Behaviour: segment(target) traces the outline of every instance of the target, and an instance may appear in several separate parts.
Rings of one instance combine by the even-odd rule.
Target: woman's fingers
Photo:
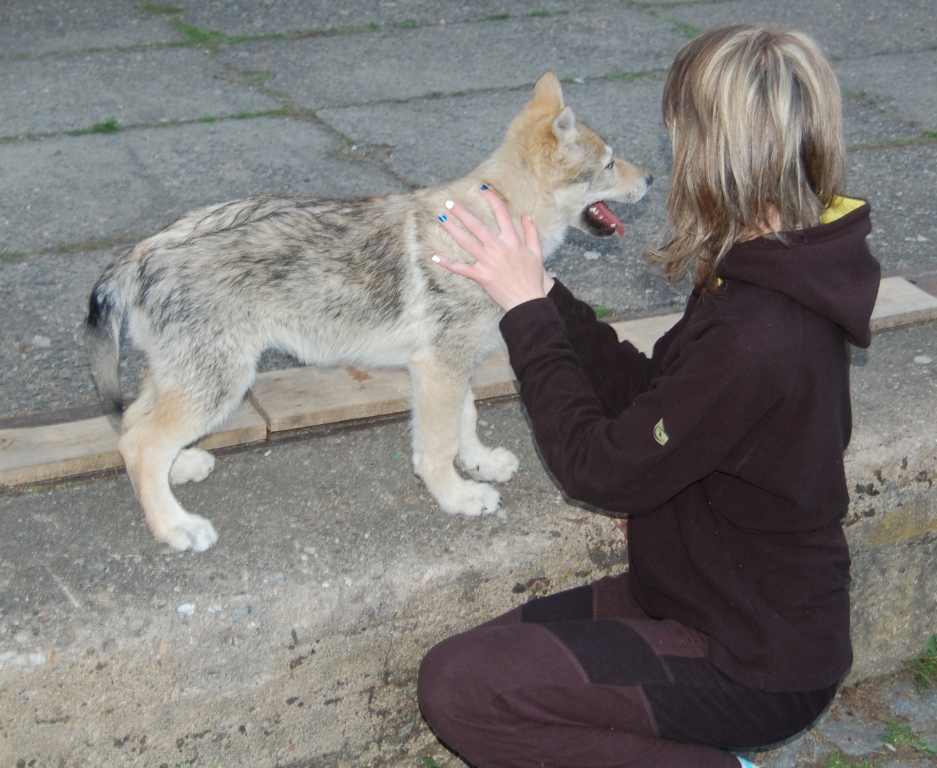
[[[477,281],[480,276],[477,269],[472,265],[452,260],[439,254],[434,254],[431,259],[441,266],[455,273]]]
[[[506,242],[512,245],[518,243],[520,239],[509,211],[506,205],[500,196],[483,184],[481,187],[481,193],[492,211],[494,215],[500,231],[501,238]]]
[[[486,253],[486,248],[477,238],[468,232],[448,215],[444,214],[439,216],[439,220],[442,226],[449,235],[455,240],[458,245],[477,260],[484,260]]]
[[[499,234],[494,234],[476,217],[466,209],[451,200],[446,203],[447,214],[440,215],[439,219],[444,229],[462,249],[475,259],[475,263],[467,264],[435,253],[433,260],[448,270],[473,280],[481,285],[494,302],[507,311],[521,303],[542,297],[551,285],[544,270],[539,235],[533,222],[526,216],[522,218],[523,234],[517,230],[503,201],[485,188],[482,192],[501,229]]]
[[[538,229],[530,217],[525,215],[521,220],[524,233],[524,240],[527,247],[542,259],[543,258]]]
[[[448,200],[445,205],[448,212],[479,242],[486,247],[490,247],[496,243],[499,233],[494,233],[471,212],[454,201]],[[452,234],[453,230],[460,230],[451,221],[447,215],[444,224],[451,224],[446,229]]]

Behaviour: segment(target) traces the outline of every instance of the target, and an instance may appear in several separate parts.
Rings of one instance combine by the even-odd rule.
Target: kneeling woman
[[[470,266],[437,256],[440,265],[479,282],[506,312],[501,327],[541,455],[567,494],[628,521],[629,573],[529,603],[432,648],[421,666],[418,691],[423,716],[442,741],[478,768],[665,766],[736,768],[745,762],[728,752],[775,743],[807,727],[827,705],[851,663],[848,586],[850,559],[841,523],[849,502],[842,457],[851,433],[848,346],[870,344],[869,320],[879,285],[879,267],[868,251],[869,205],[842,197],[845,169],[839,89],[834,74],[815,44],[802,34],[735,25],[703,34],[680,51],[664,85],[663,116],[673,142],[674,170],[668,205],[670,242],[647,253],[674,280],[690,273],[695,287],[681,320],[656,345],[650,359],[638,352],[544,271],[535,227],[526,219],[519,234],[495,193],[482,189],[501,228],[496,236],[456,204],[443,227],[478,260]]]

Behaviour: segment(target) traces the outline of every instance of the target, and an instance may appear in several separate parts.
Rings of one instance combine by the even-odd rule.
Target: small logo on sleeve
[[[663,417],[654,427],[653,433],[655,441],[662,446],[668,442],[669,438],[665,430]]]

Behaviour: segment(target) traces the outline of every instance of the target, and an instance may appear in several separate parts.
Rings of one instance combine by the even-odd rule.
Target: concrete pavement
[[[87,295],[100,270],[118,251],[196,205],[258,193],[361,195],[405,190],[459,176],[492,150],[542,72],[550,68],[563,78],[567,102],[622,155],[649,169],[657,180],[646,200],[620,211],[628,232],[624,241],[597,241],[573,232],[552,267],[575,292],[623,319],[676,311],[685,299],[644,266],[640,250],[659,231],[671,165],[658,107],[663,76],[676,50],[698,31],[723,22],[747,20],[794,25],[814,35],[830,55],[844,87],[851,193],[873,200],[873,249],[885,268],[937,293],[937,101],[937,30],[929,0],[646,2],[544,0],[528,3],[411,0],[333,3],[190,0],[169,4],[112,0],[7,0],[0,13],[0,423],[97,403],[79,336]],[[443,768],[461,764],[441,748],[419,718],[413,692],[417,665],[430,644],[544,590],[562,589],[625,566],[623,540],[614,525],[565,502],[537,459],[521,408],[510,400],[482,408],[483,435],[520,455],[522,471],[501,489],[505,504],[498,517],[470,520],[442,515],[410,471],[407,430],[400,420],[315,430],[260,448],[227,453],[206,484],[178,489],[184,505],[211,516],[222,538],[204,555],[170,553],[153,544],[124,475],[0,492],[0,765],[422,766],[429,755]],[[773,768],[869,758],[890,766],[928,766],[928,752],[884,745],[889,721],[901,722],[929,744],[937,743],[934,693],[919,696],[904,677],[886,680],[937,631],[937,508],[931,488],[937,469],[937,330],[931,322],[884,332],[853,362],[857,428],[848,463],[853,499],[848,530],[856,564],[854,591],[857,666],[850,686],[815,730],[756,760]],[[138,357],[124,371],[131,383],[139,373]],[[266,369],[291,363],[269,354]]]

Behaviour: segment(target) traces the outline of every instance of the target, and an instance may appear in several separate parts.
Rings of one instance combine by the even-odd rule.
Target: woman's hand
[[[451,271],[476,281],[482,286],[495,303],[507,311],[524,302],[546,296],[553,284],[553,279],[545,273],[538,231],[528,216],[522,216],[523,240],[517,231],[505,205],[498,195],[483,185],[481,193],[495,216],[500,232],[496,235],[466,209],[451,201],[446,202],[446,208],[462,226],[447,215],[439,217],[442,226],[464,250],[476,259],[475,265],[453,261],[439,254],[433,255],[433,260]]]

